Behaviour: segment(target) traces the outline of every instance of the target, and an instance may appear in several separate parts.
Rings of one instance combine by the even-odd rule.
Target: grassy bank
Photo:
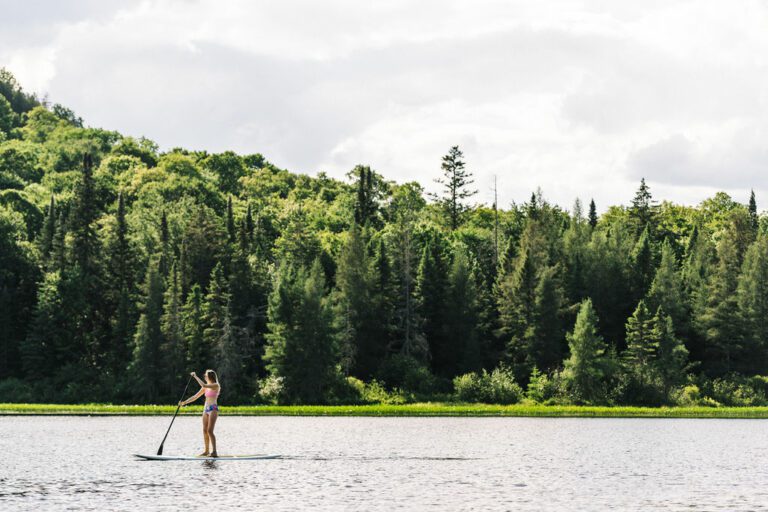
[[[265,416],[275,415],[292,416],[467,416],[550,417],[612,417],[627,418],[638,417],[661,418],[768,418],[768,407],[681,407],[667,408],[516,405],[455,404],[447,403],[418,403],[402,405],[316,406],[244,406],[222,407],[222,415]],[[83,405],[35,404],[0,404],[0,415],[171,415],[175,410],[175,406],[87,404]],[[179,414],[192,415],[201,414],[201,406],[184,407]]]

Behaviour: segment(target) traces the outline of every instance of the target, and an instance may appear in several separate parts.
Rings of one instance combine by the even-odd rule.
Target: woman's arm
[[[179,402],[179,405],[183,406],[195,401],[199,398],[204,394],[204,390],[202,387],[197,393],[188,399],[183,401]]]
[[[196,372],[192,372],[191,374],[197,381],[202,388],[212,389],[216,389],[220,388],[218,383],[208,384],[201,379],[196,375]]]

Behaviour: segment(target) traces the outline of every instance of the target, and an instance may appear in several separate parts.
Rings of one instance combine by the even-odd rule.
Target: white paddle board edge
[[[197,461],[219,461],[242,460],[257,460],[276,459],[282,457],[279,455],[268,454],[246,455],[229,455],[216,457],[194,456],[155,455],[134,454],[135,457],[145,460],[158,461],[170,461],[174,460]]]

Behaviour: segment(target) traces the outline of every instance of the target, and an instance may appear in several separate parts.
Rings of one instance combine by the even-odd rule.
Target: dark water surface
[[[462,418],[333,418],[305,417],[223,417],[217,423],[220,454],[280,453],[285,457],[277,460],[203,462],[199,461],[145,462],[132,459],[131,453],[154,453],[169,422],[167,417],[0,417],[2,461],[0,468],[0,510],[174,510],[205,506],[207,510],[397,510],[768,510],[768,420]],[[201,448],[199,417],[178,417],[164,449],[164,454],[196,454]]]

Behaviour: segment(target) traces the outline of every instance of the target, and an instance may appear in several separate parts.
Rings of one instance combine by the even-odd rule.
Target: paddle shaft
[[[164,437],[158,449],[157,454],[158,456],[162,455],[163,447],[165,441],[169,433],[175,419],[181,407],[181,403],[179,403]],[[191,374],[186,384],[183,392],[181,398],[180,402],[184,400],[188,387],[188,386],[192,379]]]

